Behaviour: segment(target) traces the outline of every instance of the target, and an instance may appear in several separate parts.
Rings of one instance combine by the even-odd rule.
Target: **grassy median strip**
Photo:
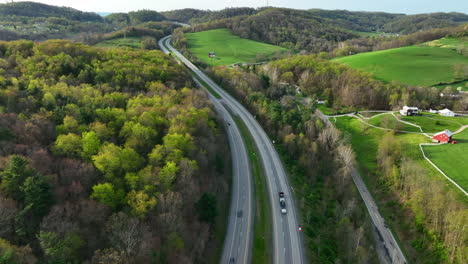
[[[238,127],[246,145],[252,168],[252,173],[254,177],[255,203],[254,232],[252,259],[251,263],[272,263],[272,228],[270,215],[271,215],[266,187],[265,177],[263,168],[259,159],[259,155],[251,135],[244,123],[238,116],[232,115]]]
[[[214,89],[203,80],[197,76],[198,75],[193,74],[194,78],[195,78],[210,92],[215,98],[220,99],[222,98]]]

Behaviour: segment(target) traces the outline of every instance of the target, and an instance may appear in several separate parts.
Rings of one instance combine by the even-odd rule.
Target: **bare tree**
[[[322,130],[322,131],[319,135],[319,141],[323,144],[325,144],[332,148],[336,145],[339,139],[340,134],[338,130],[335,128],[331,126],[329,126]]]
[[[337,151],[338,155],[337,158],[341,165],[342,163],[340,182],[342,187],[343,187],[345,183],[345,179],[349,177],[352,172],[354,168],[355,159],[355,155],[350,145],[343,145],[338,146]]]
[[[107,229],[109,233],[109,239],[111,243],[115,248],[124,253],[126,258],[129,259],[135,254],[136,254],[140,244],[142,241],[142,235],[144,230],[143,226],[137,218],[130,217],[123,213],[119,212],[111,216],[108,222]]]

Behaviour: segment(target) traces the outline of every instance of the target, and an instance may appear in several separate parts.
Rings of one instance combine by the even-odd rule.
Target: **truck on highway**
[[[279,200],[281,209],[281,213],[284,214],[288,213],[287,212],[286,208],[286,204],[284,194],[284,192],[279,192]]]

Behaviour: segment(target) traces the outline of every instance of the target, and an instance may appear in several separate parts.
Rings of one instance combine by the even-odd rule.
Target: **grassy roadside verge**
[[[213,96],[218,99],[219,99],[223,98],[210,86],[203,80],[197,76],[198,75],[193,74],[193,77],[197,79]]]
[[[241,119],[233,114],[233,118],[240,130],[242,136],[246,145],[250,161],[251,161],[252,172],[254,179],[255,202],[254,232],[252,258],[252,263],[271,263],[272,251],[272,236],[272,228],[270,215],[271,213],[269,205],[263,168],[260,162],[258,152],[251,136],[247,128]]]

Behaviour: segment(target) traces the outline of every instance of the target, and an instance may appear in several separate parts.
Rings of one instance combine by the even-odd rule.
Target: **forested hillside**
[[[390,22],[398,19],[406,15],[400,14],[395,14],[380,12],[361,12],[342,10],[332,10],[312,9],[308,11],[315,16],[324,19],[329,23],[333,24],[339,27],[344,28],[355,31],[368,32],[378,32],[382,31],[382,27],[386,24]]]
[[[40,41],[55,38],[71,38],[78,35],[108,32],[112,31],[112,26],[105,23],[102,17],[94,13],[83,12],[71,8],[63,7],[58,7],[44,4],[31,2],[16,2],[14,3],[0,4],[0,40],[7,40],[26,39]]]
[[[441,13],[414,15],[393,14],[380,12],[356,12],[341,10],[322,10],[318,9],[306,10],[300,10],[280,8],[262,8],[257,10],[239,9],[227,9],[215,12],[204,13],[186,9],[167,12],[168,17],[174,19],[179,18],[192,24],[192,28],[184,30],[188,33],[220,28],[228,28],[238,36],[285,47],[295,51],[320,52],[329,52],[339,47],[339,42],[357,40],[361,42],[373,42],[373,48],[383,42],[387,43],[392,40],[396,42],[400,41],[398,34],[407,34],[425,31],[435,31],[435,29],[458,26],[468,22],[468,15],[457,13]],[[360,37],[363,32],[372,33],[377,35],[381,34],[385,37],[376,38]],[[383,32],[392,33],[389,35],[383,34]],[[180,40],[175,38],[176,42]]]
[[[227,19],[216,20],[200,24],[196,24],[185,31],[195,32],[218,28],[229,28],[235,34],[243,38],[247,38],[276,45],[295,50],[305,49],[318,52],[332,49],[333,43],[358,36],[346,31],[327,24],[322,24],[320,20],[313,16],[310,12],[299,10],[270,8],[251,16],[238,16],[233,18]]]
[[[176,10],[163,12],[161,13],[169,19],[180,22],[193,24],[200,23],[208,22],[216,20],[229,18],[238,16],[249,15],[253,15],[257,13],[261,9],[257,9],[245,7],[246,8],[228,8],[218,11],[201,10],[193,9],[186,9]]]
[[[225,139],[205,94],[191,88],[190,74],[170,58],[158,51],[103,50],[60,40],[54,40],[36,44],[28,41],[0,42],[0,212],[2,220],[0,224],[0,259],[5,263],[79,263],[184,263],[212,258],[222,245],[219,236],[213,234],[219,224],[224,224],[225,220],[218,218],[229,194],[227,173],[228,159]]]
[[[210,11],[196,9],[188,8],[184,9],[161,12],[168,19],[184,23],[189,23],[191,19],[199,18],[204,16],[208,14],[209,12]]]
[[[468,23],[468,15],[461,13],[434,13],[430,14],[425,14],[402,16],[395,20],[385,24],[381,29],[382,31],[387,32],[391,32],[405,34],[436,28],[440,28],[460,25],[460,24],[464,23]]]
[[[34,18],[45,17],[54,17],[77,21],[98,22],[102,22],[103,18],[96,13],[88,12],[83,12],[72,8],[64,7],[60,7],[49,5],[33,2],[11,2],[13,3],[0,4],[0,21],[11,21],[16,18],[20,21],[24,21],[24,17]]]

